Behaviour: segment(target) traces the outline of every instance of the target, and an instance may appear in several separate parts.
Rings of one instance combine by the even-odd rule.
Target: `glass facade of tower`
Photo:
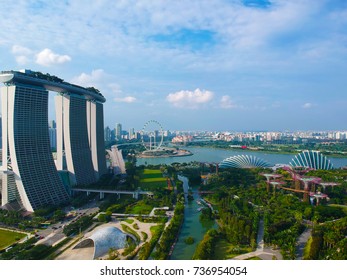
[[[11,163],[13,171],[15,175],[17,189],[23,205],[27,210],[33,210],[48,204],[58,204],[67,200],[68,196],[57,173],[50,146],[47,118],[48,120],[48,92],[43,88],[29,86],[17,85],[2,89],[8,95],[7,104],[8,109],[7,116],[8,126],[9,154],[12,160]]]
[[[64,132],[65,142],[65,151],[67,158],[71,157],[71,161],[67,160],[67,167],[74,175],[76,180],[76,184],[81,185],[85,185],[93,183],[97,180],[94,175],[94,171],[89,143],[88,133],[86,100],[82,97],[78,96],[68,95],[64,97],[64,111],[65,127]],[[101,132],[101,137],[103,137],[103,132]]]

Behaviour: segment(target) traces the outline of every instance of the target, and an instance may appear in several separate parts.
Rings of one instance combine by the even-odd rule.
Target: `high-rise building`
[[[130,140],[135,138],[135,132],[134,128],[130,128],[132,129],[129,129],[129,138],[128,139]]]
[[[58,136],[57,143],[57,164],[58,170],[63,170],[64,155],[66,161],[67,169],[70,175],[70,180],[73,185],[85,185],[94,183],[97,179],[94,173],[94,168],[92,158],[92,153],[90,145],[90,134],[88,130],[90,130],[89,119],[90,111],[87,117],[87,104],[89,103],[84,96],[71,95],[56,95],[55,100],[56,107]],[[102,139],[103,137],[103,128],[102,130]]]
[[[49,124],[49,128],[56,128],[56,124],[55,120],[51,120]]]
[[[57,141],[56,128],[51,128],[50,126],[49,130],[49,134],[50,146],[53,151],[56,151],[57,147]]]
[[[83,185],[96,182],[101,175],[107,173],[104,144],[103,121],[103,103],[105,99],[97,90],[87,89],[67,83],[57,77],[29,71],[24,73],[14,71],[0,72],[0,82],[5,83],[5,87],[1,88],[2,106],[2,118],[3,151],[2,158],[3,163],[2,172],[2,206],[14,201],[29,212],[46,205],[59,204],[68,200],[68,193],[56,169],[70,173],[70,183]],[[56,119],[57,123],[51,122],[52,127],[48,130],[48,90],[58,92],[56,99]],[[54,130],[57,137],[56,143],[57,149],[57,163],[54,162],[51,150],[50,135]],[[66,160],[67,171],[63,169]]]
[[[56,128],[56,122],[53,120],[52,119],[49,123],[49,136],[51,149],[54,151],[56,151],[57,146],[56,141],[57,141]]]
[[[116,123],[115,132],[115,136],[117,140],[121,140],[122,134],[122,125],[120,123]]]
[[[111,129],[107,126],[104,131],[104,138],[106,142],[110,142],[111,140]]]
[[[48,92],[45,88],[26,84],[16,84],[1,88],[2,102],[3,126],[3,166],[4,172],[3,176],[2,199],[2,205],[15,201],[19,202],[21,206],[30,211],[37,209],[46,205],[58,204],[68,199],[68,195],[58,175],[54,162],[50,146],[47,121],[48,117]],[[7,168],[10,164],[11,169]]]

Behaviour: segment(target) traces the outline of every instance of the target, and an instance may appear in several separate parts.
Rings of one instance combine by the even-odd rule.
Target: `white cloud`
[[[18,45],[13,45],[11,51],[13,54],[18,55],[28,55],[32,54],[32,50],[31,50],[28,48]]]
[[[114,101],[119,102],[129,103],[133,103],[137,101],[137,99],[136,98],[131,96],[127,96],[127,97],[118,98],[114,98]]]
[[[71,61],[71,57],[67,55],[62,55],[54,53],[53,51],[47,48],[37,54],[35,62],[40,65],[45,66],[50,66],[56,64],[63,64],[63,63]]]
[[[220,101],[220,107],[225,109],[234,108],[236,107],[236,104],[231,100],[230,96],[226,95],[222,96],[222,97]]]
[[[311,103],[304,103],[306,104],[302,105],[302,108],[307,109],[314,107],[313,106],[313,104]]]
[[[23,65],[29,63],[31,60],[31,58],[33,51],[28,48],[18,45],[13,45],[11,49],[12,54],[14,54],[16,61],[19,65]]]
[[[114,82],[116,79],[116,77],[107,73],[102,69],[96,69],[91,71],[91,73],[82,73],[78,76],[71,79],[71,82],[78,85],[86,87],[93,87],[98,88],[101,92],[107,99],[122,103],[133,103],[138,101],[137,97],[129,96],[124,96],[124,94],[121,87],[118,83]]]
[[[91,72],[91,74],[83,73],[85,72],[82,73],[78,76],[73,78],[71,82],[82,86],[89,87],[93,86],[96,87],[98,83],[100,83],[104,80],[107,75],[105,73],[103,69],[96,69]]]
[[[200,104],[201,105],[205,104],[211,101],[212,100],[214,95],[213,92],[205,90],[196,89],[195,91],[184,90],[169,94],[165,99],[176,107],[187,108],[198,108]]]

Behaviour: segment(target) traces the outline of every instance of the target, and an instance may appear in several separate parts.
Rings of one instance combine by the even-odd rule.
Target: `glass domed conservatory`
[[[236,155],[238,156],[234,156],[224,159],[219,165],[220,168],[257,168],[261,167],[262,168],[271,167],[271,165],[267,162],[257,157],[250,155]]]
[[[96,231],[89,237],[83,240],[74,247],[73,249],[85,248],[90,247],[94,247],[93,260],[103,256],[109,252],[107,251],[111,248],[118,249],[125,248],[127,243],[126,239],[127,235],[117,228],[112,226],[108,226],[100,229]]]
[[[305,167],[315,169],[319,169],[328,170],[333,169],[333,166],[329,159],[318,151],[310,150],[306,150],[304,151],[303,151],[297,155],[291,160],[290,165],[294,167]]]

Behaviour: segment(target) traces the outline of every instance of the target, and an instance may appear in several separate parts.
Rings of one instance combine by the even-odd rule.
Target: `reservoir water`
[[[150,164],[154,165],[161,164],[171,164],[175,162],[181,163],[195,161],[201,162],[218,163],[224,159],[228,157],[243,154],[248,155],[252,155],[260,158],[266,161],[271,164],[288,164],[295,155],[291,154],[277,154],[262,152],[257,152],[245,150],[238,150],[218,149],[214,148],[192,147],[187,149],[194,154],[190,156],[178,157],[156,158],[137,158],[137,165],[145,165]],[[329,157],[329,159],[335,168],[339,168],[347,165],[347,158],[343,158]]]
[[[185,206],[184,221],[180,231],[178,239],[170,259],[177,260],[189,260],[192,258],[196,248],[198,244],[202,239],[207,230],[215,226],[215,221],[210,221],[201,223],[199,220],[200,213],[197,209],[201,207],[197,202],[200,198],[199,194],[196,189],[192,188],[194,200],[187,202]],[[189,186],[187,177],[179,176],[179,179],[183,182],[183,186],[185,193],[188,191]],[[183,241],[189,236],[193,237],[195,241],[192,245],[188,245]]]

